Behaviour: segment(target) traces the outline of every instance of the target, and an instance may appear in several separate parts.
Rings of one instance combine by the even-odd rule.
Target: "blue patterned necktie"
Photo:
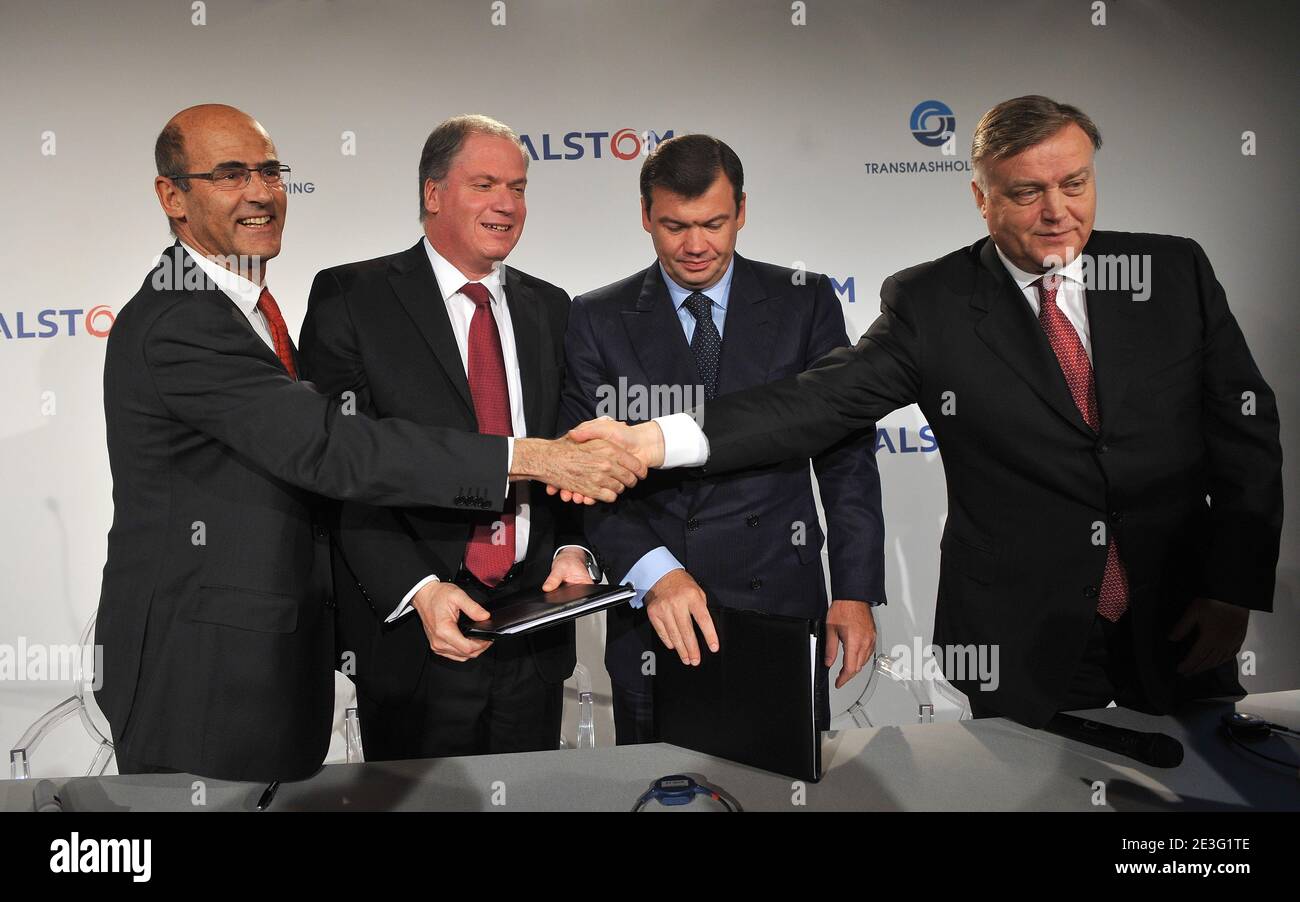
[[[703,383],[706,401],[716,398],[722,346],[722,340],[713,319],[711,310],[712,302],[707,296],[699,292],[694,292],[685,300],[685,306],[694,317],[696,322],[690,346],[696,362],[698,373]]]

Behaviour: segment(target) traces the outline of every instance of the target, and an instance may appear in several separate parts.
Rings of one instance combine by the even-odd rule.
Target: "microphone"
[[[1184,751],[1182,744],[1172,737],[1162,733],[1143,732],[1110,725],[1058,712],[1043,728],[1049,732],[1128,757],[1153,767],[1166,768],[1177,767],[1183,761]]]

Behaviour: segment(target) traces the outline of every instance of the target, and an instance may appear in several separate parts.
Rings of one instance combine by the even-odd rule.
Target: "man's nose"
[[[250,179],[243,192],[244,199],[252,203],[269,204],[273,196],[272,190],[265,184],[260,171],[250,172]]]
[[[1066,217],[1066,199],[1063,193],[1056,189],[1049,189],[1044,194],[1042,208],[1043,218],[1054,222]]]
[[[507,189],[503,191],[497,192],[494,198],[493,209],[497,212],[507,215],[513,215],[517,212],[520,200],[512,190]]]
[[[708,251],[708,245],[703,230],[698,228],[687,228],[683,248],[686,253],[693,254],[702,254]]]

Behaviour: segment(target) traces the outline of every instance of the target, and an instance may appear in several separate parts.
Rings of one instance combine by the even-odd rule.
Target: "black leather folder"
[[[825,644],[824,622],[709,605],[709,610],[719,637],[719,652],[711,653],[696,627],[702,662],[695,667],[682,664],[676,653],[660,645],[657,651],[653,695],[657,730],[661,741],[814,783],[821,778],[821,730],[828,727],[827,684],[823,659]]]
[[[521,593],[502,600],[501,604],[489,606],[490,618],[476,623],[463,614],[459,618],[459,625],[464,635],[476,638],[496,639],[518,635],[525,635],[621,604],[635,595],[634,589],[625,585],[614,586],[581,584],[566,584],[550,592],[533,591]]]

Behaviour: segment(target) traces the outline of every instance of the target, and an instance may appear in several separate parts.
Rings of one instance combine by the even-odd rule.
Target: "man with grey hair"
[[[422,239],[402,253],[325,270],[316,276],[302,333],[303,370],[326,392],[354,400],[360,413],[508,436],[553,436],[557,425],[569,296],[557,287],[504,264],[525,227],[528,155],[512,129],[483,115],[448,118],[429,134],[418,165]],[[576,665],[572,622],[528,637],[489,642],[464,636],[458,622],[488,616],[484,606],[524,589],[590,582],[600,577],[565,504],[517,484],[502,507],[477,512],[342,505],[335,534],[334,572],[338,595],[341,651],[353,653],[363,743],[370,760],[540,750],[558,747],[563,683]]]
[[[1259,372],[1203,249],[1187,238],[1093,230],[1097,193],[1094,154],[1102,142],[1096,125],[1077,108],[1033,94],[999,103],[980,120],[973,138],[974,197],[990,234],[969,247],[897,273],[882,285],[882,314],[853,349],[834,350],[802,375],[705,403],[702,429],[685,413],[634,427],[594,420],[570,434],[636,441],[648,465],[700,465],[709,474],[815,453],[865,424],[913,402],[925,413],[941,448],[950,505],[943,537],[934,637],[947,677],[968,695],[975,715],[1006,715],[1033,726],[1051,725],[1056,712],[1118,704],[1163,712],[1186,698],[1240,693],[1234,658],[1244,639],[1250,610],[1271,611],[1282,516],[1278,414],[1274,394]],[[990,679],[961,666],[996,649],[999,669]]]

